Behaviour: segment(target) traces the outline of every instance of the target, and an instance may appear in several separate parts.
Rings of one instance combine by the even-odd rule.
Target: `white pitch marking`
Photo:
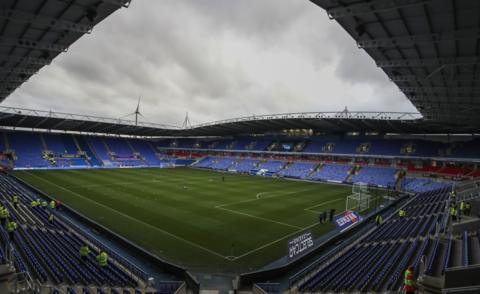
[[[123,213],[103,204],[77,193],[59,185],[48,180],[40,177],[29,172],[27,173],[37,178],[55,186],[63,190],[71,193],[81,198],[94,203],[116,213],[137,222],[152,228],[172,237],[184,242],[192,246],[203,250],[217,256],[225,259],[230,260],[227,256],[222,255],[214,251],[204,247],[200,245],[185,239],[148,223],[142,221]]]
[[[264,194],[273,193],[271,192],[261,192],[256,194],[256,199],[260,199],[261,197],[260,196]]]
[[[345,199],[343,198],[339,198],[331,200],[312,206],[309,207],[304,209],[304,211],[306,211],[318,214],[320,212],[313,210],[310,209],[313,208],[326,205],[332,203],[337,202]]]
[[[233,210],[217,206],[215,208],[230,212],[232,213],[241,215],[257,219],[273,223],[289,227],[297,229],[298,229],[302,228],[297,226],[281,222],[270,219],[257,216]]]
[[[242,258],[260,250],[270,246],[283,240],[299,233],[303,231],[311,228],[317,225],[318,225],[318,223],[314,223],[314,224],[308,226],[300,229],[294,232],[288,234],[278,239],[263,245],[257,248],[247,252],[241,255],[237,256],[233,259],[232,260],[234,261],[238,259]]]
[[[299,191],[283,192],[276,191],[266,192],[260,192],[263,193],[268,193],[272,194],[273,193],[277,194],[277,195],[261,198],[257,198],[258,194],[257,194],[255,198],[251,199],[243,200],[240,201],[223,204],[221,204],[214,207],[216,208],[223,207],[233,205],[242,203],[246,203],[260,200],[274,198],[283,196],[293,194],[315,190],[315,188],[310,188],[312,189],[297,190]]]
[[[254,199],[250,199],[231,203],[218,205],[215,208],[230,212],[236,214],[242,215],[248,217],[254,218],[273,223],[297,229],[302,229],[301,227],[274,220],[253,215],[230,209],[225,208],[226,206],[230,206],[236,204],[250,202],[259,200],[264,199],[266,199],[298,193],[303,192],[314,190],[314,188],[310,188],[312,189],[306,189],[297,191],[285,192],[275,192],[277,191],[264,192],[258,193]],[[266,193],[270,193],[270,194],[274,193],[279,195],[277,195],[263,198],[260,198],[261,195]]]

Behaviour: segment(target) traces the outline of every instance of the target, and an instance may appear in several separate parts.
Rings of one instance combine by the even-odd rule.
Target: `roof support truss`
[[[57,124],[53,125],[50,129],[56,129],[69,120],[65,119],[61,119],[63,120],[60,120]]]
[[[0,82],[7,82],[18,83],[22,83],[26,81],[26,79],[19,78],[13,77],[2,77],[4,78],[0,78]]]
[[[19,127],[28,117],[29,116],[23,116],[16,124],[14,127],[15,128]]]
[[[432,93],[445,92],[461,94],[464,93],[464,94],[475,93],[480,93],[480,88],[476,87],[468,88],[470,87],[435,87],[428,86],[424,87],[404,87],[398,88],[403,92],[417,92],[430,94]]]
[[[0,67],[0,73],[8,73],[21,74],[25,74],[32,75],[38,72],[38,69],[30,68],[10,68]]]
[[[103,0],[104,3],[107,3],[119,6],[119,7],[123,7],[128,8],[130,4],[131,0]]]
[[[413,101],[455,101],[455,103],[459,102],[466,101],[466,100],[471,101],[474,97],[470,95],[462,95],[464,96],[454,95],[450,96],[446,95],[437,95],[433,94],[429,95],[423,95],[419,94],[421,95],[407,95],[408,98]]]
[[[453,66],[472,65],[480,63],[480,57],[476,56],[472,56],[468,57],[460,57],[444,58],[418,59],[407,59],[385,60],[379,60],[376,62],[377,66],[382,68],[403,67],[412,67],[435,66]]]
[[[50,59],[39,58],[31,57],[11,56],[4,54],[0,54],[0,60],[5,61],[17,62],[22,63],[38,65],[48,65],[50,64],[52,60]]]
[[[388,1],[384,0],[377,0],[375,1],[358,3],[342,7],[338,7],[326,10],[330,19],[337,19],[345,17],[351,17],[360,15],[401,8],[404,7],[423,4],[426,3],[431,2],[431,0],[390,0]]]
[[[448,77],[440,75],[418,76],[414,75],[396,75],[390,76],[390,80],[394,82],[419,82],[431,80],[435,80],[442,79],[446,82],[451,81],[467,81],[480,80],[480,76],[471,75],[467,75],[466,74],[462,75],[453,75],[450,77]]]
[[[15,22],[38,25],[51,28],[63,31],[70,31],[82,33],[89,33],[93,30],[93,25],[83,24],[62,20],[42,15],[34,14],[27,12],[17,10],[9,9],[0,10],[0,19],[3,19]]]
[[[39,127],[49,119],[51,118],[48,117],[46,117],[44,118],[38,122],[38,123],[34,125],[34,128],[38,128]]]
[[[68,47],[63,45],[47,43],[46,42],[36,41],[25,39],[17,39],[4,37],[0,37],[0,45],[15,46],[23,47],[25,48],[43,50],[59,52],[63,52],[67,51]]]
[[[468,30],[459,30],[450,32],[419,35],[403,36],[389,38],[385,38],[366,40],[358,40],[357,44],[359,48],[379,48],[386,47],[384,48],[403,47],[410,47],[416,44],[421,43],[436,43],[445,41],[449,41],[467,39],[480,39],[480,30],[476,29]]]

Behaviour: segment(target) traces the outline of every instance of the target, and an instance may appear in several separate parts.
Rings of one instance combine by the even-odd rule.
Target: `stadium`
[[[311,0],[315,7],[345,31],[399,90],[412,102],[418,112],[366,111],[305,112],[245,116],[192,125],[186,117],[183,127],[139,121],[139,106],[133,120],[14,107],[0,106],[0,243],[1,293],[92,294],[249,293],[480,293],[480,156],[478,80],[480,4],[476,1],[426,0]],[[95,34],[94,26],[124,9],[127,14],[131,0],[42,0],[4,0],[0,16],[1,102],[46,66],[55,67],[55,57],[70,58],[67,49],[86,34]]]

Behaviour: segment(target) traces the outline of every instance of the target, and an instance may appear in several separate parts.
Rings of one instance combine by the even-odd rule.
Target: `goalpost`
[[[361,212],[370,208],[371,200],[371,196],[370,192],[368,188],[368,184],[364,183],[354,183],[352,187],[352,194],[348,196],[346,200],[346,210]]]

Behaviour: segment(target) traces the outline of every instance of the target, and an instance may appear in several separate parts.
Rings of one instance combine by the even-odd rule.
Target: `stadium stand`
[[[366,183],[380,187],[391,188],[395,187],[396,178],[395,178],[397,170],[393,168],[383,167],[377,167],[365,166],[360,168],[360,170],[349,180],[353,183]]]
[[[320,169],[309,176],[309,179],[314,180],[322,181],[337,182],[342,183],[348,178],[349,172],[352,168],[352,166],[348,165],[326,164],[324,164]]]
[[[249,158],[238,161],[230,168],[238,172],[248,173],[249,172],[252,170],[257,169],[258,164],[262,161],[261,160],[255,159],[247,159]]]
[[[206,157],[194,164],[195,167],[205,168],[217,170],[221,171],[225,171],[226,170],[234,164],[234,158],[227,157],[223,158],[219,157]]]
[[[400,151],[402,147],[402,141],[398,140],[384,140],[376,139],[370,141],[370,147],[368,153],[369,154],[376,154],[380,155],[389,156],[399,155]]]
[[[306,162],[295,162],[290,164],[284,169],[279,171],[278,174],[279,176],[286,177],[304,179],[308,178],[308,177],[315,169],[318,164],[314,163]]]
[[[50,165],[47,160],[43,159],[42,155],[44,150],[41,143],[40,138],[38,134],[17,132],[13,133],[7,133],[7,137],[10,144],[10,148],[15,152],[16,159],[15,164],[22,167],[45,167]]]
[[[76,139],[79,145],[80,150],[84,152],[87,156],[91,166],[98,167],[103,166],[102,162],[96,155],[92,150],[88,144],[85,137],[83,136],[76,136]]]
[[[133,121],[1,107],[2,132],[0,136],[0,204],[9,210],[9,219],[19,224],[16,231],[8,231],[9,226],[0,226],[0,264],[2,270],[15,269],[13,275],[31,283],[29,292],[51,294],[142,294],[199,293],[198,282],[184,269],[150,254],[140,268],[116,250],[121,242],[137,254],[147,254],[144,250],[70,209],[71,215],[33,205],[34,200],[48,196],[7,175],[10,169],[53,169],[190,166],[205,169],[338,183],[345,185],[360,183],[389,189],[381,205],[360,211],[361,217],[352,231],[329,232],[315,239],[315,249],[293,261],[285,256],[262,269],[244,274],[227,281],[219,292],[240,292],[241,284],[254,282],[253,293],[307,292],[332,293],[402,293],[406,267],[412,266],[417,286],[426,293],[480,293],[480,285],[477,278],[480,255],[479,201],[480,197],[480,148],[477,92],[478,88],[478,15],[480,4],[476,1],[341,1],[311,0],[341,25],[410,100],[420,113],[380,112],[338,112],[282,114],[235,118],[183,128]],[[6,1],[2,18],[4,36],[0,40],[4,52],[0,82],[0,101],[4,99],[85,33],[90,33],[95,25],[119,8],[129,6],[130,0],[96,1],[94,5],[72,1]],[[307,227],[284,223],[258,215],[224,208],[223,213],[231,213],[281,226],[287,231],[281,242],[323,224],[314,223]],[[153,286],[145,269],[157,262],[161,262],[160,271],[173,267],[177,277],[184,281],[160,281]],[[227,264],[242,257],[233,244],[213,254]],[[110,256],[107,268],[100,266],[95,257],[103,250]],[[79,247],[87,243],[92,251],[84,261],[78,254]],[[220,280],[215,274],[203,273],[196,276],[208,282]],[[281,278],[300,269],[286,288]],[[175,239],[190,242],[172,232],[161,232]],[[465,201],[472,202],[473,214],[467,213]],[[209,220],[216,229],[227,222]],[[244,203],[269,199],[258,197],[265,191]],[[191,218],[207,218],[200,211]],[[300,207],[309,214],[320,212]],[[13,196],[20,198],[17,206],[13,204]],[[239,242],[247,242],[249,235],[244,235]],[[184,289],[187,280],[194,289]],[[9,280],[2,275],[0,293],[4,282]],[[203,251],[213,252],[209,249],[197,244]],[[24,293],[21,288],[8,293]],[[48,218],[53,211],[55,220]]]
[[[404,179],[402,183],[402,190],[415,193],[420,193],[432,190],[436,190],[439,189],[444,188],[449,185],[448,184],[448,183],[432,180],[434,179],[424,178],[419,178],[409,177]]]
[[[147,142],[140,140],[132,140],[128,141],[131,145],[134,151],[134,152],[138,153],[149,166],[158,166],[162,163],[161,162],[157,156],[155,151],[148,141]]]
[[[135,289],[139,291],[147,286],[148,275],[137,267],[127,261],[103,244],[85,234],[70,222],[64,218],[54,210],[38,207],[31,207],[30,203],[38,197],[7,176],[0,174],[0,184],[1,204],[9,209],[11,219],[17,223],[18,227],[14,234],[13,243],[4,227],[0,227],[0,241],[3,248],[11,248],[15,266],[19,272],[26,271],[35,279],[46,285],[51,284],[56,285],[60,288],[90,289],[94,287],[98,287],[109,293],[114,290],[123,291],[117,289]],[[100,267],[95,258],[102,251],[109,253],[108,267]],[[85,243],[92,249],[86,260],[81,260],[78,251]],[[56,216],[54,223],[48,222],[48,214],[53,212]],[[11,201],[13,196],[19,197],[19,204],[15,207]]]
[[[259,164],[258,169],[261,170],[265,170],[271,173],[276,173],[283,169],[286,163],[287,162],[282,161],[272,160],[265,160],[265,161]]]
[[[171,166],[176,157],[188,158],[206,156],[192,153],[192,146],[202,145],[213,147],[204,151],[212,152],[228,146],[230,155],[239,157],[238,161],[225,161],[223,167],[220,163],[210,168],[226,170],[232,165],[242,164],[243,158],[241,154],[242,150],[250,150],[266,148],[270,145],[273,139],[249,137],[242,137],[220,141],[203,142],[196,140],[178,139],[174,141],[160,141],[154,143],[137,139],[59,134],[19,132],[5,132],[3,136],[5,143],[1,146],[3,153],[14,152],[14,157],[5,165],[11,165],[15,168],[39,168],[112,167],[125,166],[134,167],[157,166]],[[389,139],[383,140],[348,139],[322,138],[315,137],[308,139],[297,139],[289,142],[296,142],[292,146],[303,146],[296,151],[285,151],[285,155],[292,153],[299,154],[303,153],[313,156],[318,153],[313,159],[319,162],[326,161],[323,173],[321,168],[312,173],[310,178],[314,180],[333,181],[342,182],[347,180],[348,174],[344,177],[344,172],[338,167],[340,175],[323,175],[336,167],[328,167],[330,160],[321,156],[337,154],[336,152],[351,152],[351,154],[337,153],[343,156],[357,156],[361,154],[372,157],[379,157],[373,161],[362,161],[359,157],[355,160],[337,158],[334,164],[341,162],[363,166],[357,170],[349,181],[363,181],[379,186],[392,187],[396,179],[392,179],[394,170],[377,169],[381,167],[387,168],[394,156],[403,156],[401,149],[405,149],[405,145],[412,144],[416,146],[411,154],[418,151],[418,147],[432,143],[424,140],[418,140],[414,143],[410,140]],[[445,163],[437,162],[435,166],[421,165],[414,163],[407,158],[404,163],[398,165],[395,170],[406,169],[410,173],[432,174],[447,177],[477,177],[480,173],[476,167],[466,163],[452,163],[447,162],[456,152],[448,152],[445,156]],[[424,154],[423,160],[431,160],[427,155],[439,154],[437,148],[446,144],[433,143],[434,147],[422,147],[420,153]],[[291,155],[284,160],[294,163],[302,162],[302,158]],[[470,142],[463,142],[461,146],[466,146],[470,143],[475,147],[478,141],[474,140]],[[270,167],[276,163],[261,163],[260,168]],[[160,153],[165,153],[170,160],[160,160]],[[273,151],[259,150],[254,151],[268,154]],[[276,140],[277,144],[286,144],[287,140],[282,141]],[[270,171],[274,173],[279,171],[277,166]],[[331,150],[326,153],[325,146],[330,146]],[[287,170],[278,175],[283,176],[288,174]],[[32,148],[24,148],[26,143]],[[433,148],[438,152],[427,151]],[[383,157],[392,155],[392,159]],[[302,169],[302,165],[298,165],[298,169]],[[296,169],[296,164],[291,167]],[[267,158],[267,162],[273,161]],[[156,150],[154,146],[161,149]],[[259,142],[263,142],[260,147]]]
[[[303,280],[294,286],[292,290],[298,290],[302,292],[370,292],[401,291],[403,284],[403,272],[408,265],[413,265],[417,273],[421,257],[430,252],[428,260],[432,260],[429,271],[437,271],[432,268],[437,261],[449,256],[448,251],[443,258],[437,252],[439,234],[447,231],[448,214],[446,210],[446,205],[449,198],[448,187],[418,194],[401,209],[407,210],[407,217],[400,219],[395,215],[389,218],[381,225],[373,229],[362,238],[341,252],[337,252],[331,259],[307,274]]]
[[[212,157],[205,157],[195,163],[194,166],[200,168],[212,168],[212,166],[214,162],[216,159]]]
[[[65,135],[51,134],[41,134],[45,142],[48,152],[50,152],[52,156],[56,162],[56,166],[72,167],[79,166],[79,167],[88,166],[88,165],[84,158],[79,157],[79,153],[72,136]]]
[[[92,151],[101,162],[103,166],[115,167],[116,165],[114,161],[113,163],[110,159],[109,151],[106,144],[103,139],[104,138],[98,137],[87,137],[86,140],[88,145]]]

